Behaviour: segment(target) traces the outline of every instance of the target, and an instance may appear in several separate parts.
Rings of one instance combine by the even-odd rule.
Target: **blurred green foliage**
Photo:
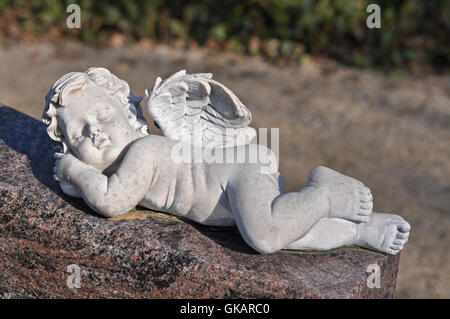
[[[450,0],[400,0],[396,1],[336,0],[196,0],[188,2],[179,0],[132,1],[128,0],[89,0],[67,1],[45,0],[0,0],[0,33],[7,37],[21,37],[25,34],[38,36],[48,34],[60,36],[75,37],[86,43],[106,44],[112,33],[123,33],[127,39],[138,40],[148,38],[163,42],[181,41],[186,44],[193,43],[255,55],[262,55],[272,59],[302,59],[306,53],[331,56],[345,63],[366,67],[378,67],[409,66],[417,64],[431,65],[440,68],[449,66],[450,48]],[[69,3],[77,3],[81,8],[82,29],[67,29],[65,23],[68,14],[66,8]],[[365,9],[369,3],[377,3],[381,8],[381,29],[370,29],[365,25],[368,14]]]

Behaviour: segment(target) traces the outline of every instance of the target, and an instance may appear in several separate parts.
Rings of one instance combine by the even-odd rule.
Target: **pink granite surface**
[[[79,199],[73,199],[63,194],[51,177],[53,164],[52,152],[43,123],[4,106],[0,110],[0,297],[5,298],[116,298],[120,297],[145,298],[392,298],[394,294],[399,258],[359,248],[343,248],[327,252],[282,252],[270,255],[261,255],[249,248],[234,229],[219,230],[184,221],[153,217],[142,220],[111,221],[95,214]],[[378,264],[381,269],[381,289],[371,289],[366,285],[368,274],[365,270],[369,264]],[[69,288],[66,283],[69,273],[65,270],[69,264],[77,264],[81,270],[81,289]]]

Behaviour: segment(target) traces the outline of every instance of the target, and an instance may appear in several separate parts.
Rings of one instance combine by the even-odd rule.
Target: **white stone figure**
[[[212,79],[210,74],[186,75],[183,70],[164,81],[158,79],[152,91],[146,92],[148,110],[165,136],[149,135],[139,104],[141,99],[132,94],[127,83],[103,68],[92,68],[83,73],[79,72],[66,74],[56,82],[47,95],[43,120],[48,127],[47,131],[57,152],[54,173],[64,192],[72,196],[82,197],[93,210],[106,217],[120,216],[138,205],[151,209],[185,217],[204,225],[223,226],[237,226],[244,240],[259,253],[272,253],[282,249],[297,249],[326,250],[347,245],[356,245],[391,254],[397,254],[408,240],[410,225],[398,215],[372,212],[373,201],[370,190],[358,181],[327,168],[319,166],[311,172],[306,185],[297,192],[285,193],[279,171],[263,171],[273,159],[265,147],[248,143],[255,135],[254,129],[247,127],[251,120],[250,112],[229,89]],[[222,161],[228,151],[245,159],[243,163]],[[181,145],[192,151],[175,160],[173,151]],[[192,160],[195,155],[206,151],[216,161]]]

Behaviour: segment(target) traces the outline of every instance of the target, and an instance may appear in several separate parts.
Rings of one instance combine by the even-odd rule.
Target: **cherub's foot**
[[[394,255],[401,251],[408,240],[410,228],[410,224],[401,217],[397,215],[393,214],[376,213],[374,212],[367,223],[362,223],[358,225],[358,238],[357,243],[358,245]]]
[[[329,192],[330,208],[329,217],[336,217],[346,219],[357,222],[368,222],[371,213],[373,208],[373,198],[370,189],[366,187],[363,183],[353,178],[346,176],[328,168],[321,166],[314,168],[310,174],[308,180],[308,185],[325,189]]]

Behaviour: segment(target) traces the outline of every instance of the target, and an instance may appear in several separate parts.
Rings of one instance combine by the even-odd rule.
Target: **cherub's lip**
[[[110,145],[111,144],[109,139],[105,139],[101,141],[98,146],[99,148],[100,149],[105,148],[105,147]]]
[[[110,139],[105,137],[101,137],[103,138],[96,138],[94,142],[94,146],[99,149],[102,149],[110,145]]]

